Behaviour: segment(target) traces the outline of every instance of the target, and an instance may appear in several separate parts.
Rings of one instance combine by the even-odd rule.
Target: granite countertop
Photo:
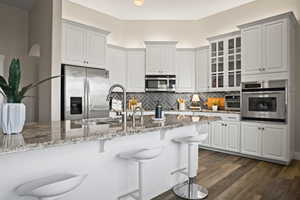
[[[125,130],[123,124],[115,122],[113,123],[107,124],[91,123],[84,123],[81,121],[61,121],[45,123],[40,123],[28,125],[25,126],[22,134],[25,142],[25,145],[15,148],[4,149],[2,141],[4,137],[9,137],[1,135],[0,142],[0,155],[11,153],[40,149],[57,146],[70,144],[74,144],[87,141],[92,141],[112,139],[118,137],[141,134],[164,129],[170,129],[197,124],[206,123],[209,121],[215,121],[221,119],[218,117],[194,116],[174,115],[165,115],[166,119],[164,122],[152,120],[153,116],[151,115],[145,115],[143,125],[141,125],[138,119],[135,127],[132,126],[132,122],[128,120],[126,131]]]
[[[200,112],[205,113],[205,112],[208,113],[216,113],[231,114],[241,114],[241,112],[240,111],[226,110],[222,110],[214,111],[209,109],[195,110],[188,109],[186,110],[181,111],[179,110],[165,110],[165,112],[172,113],[172,112],[176,113],[181,112],[185,112],[202,113]],[[145,110],[145,112],[154,112],[154,110]],[[133,111],[129,110],[128,110],[129,113]]]

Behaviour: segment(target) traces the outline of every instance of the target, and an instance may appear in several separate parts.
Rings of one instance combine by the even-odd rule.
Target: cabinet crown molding
[[[294,25],[297,24],[298,24],[298,22],[293,12],[288,12],[286,13],[285,13],[270,17],[263,19],[248,23],[240,25],[237,27],[240,29],[248,28],[249,27],[262,24],[278,20],[283,19],[290,19]]]
[[[179,41],[144,41],[145,45],[172,45],[176,46],[178,42]]]
[[[77,22],[66,19],[62,19],[62,23],[66,23],[77,26],[80,26],[86,29],[87,29],[98,32],[99,33],[107,36],[107,34],[108,36],[111,32],[98,28],[91,26],[87,25]]]
[[[213,41],[222,39],[223,40],[224,38],[238,36],[241,34],[241,31],[234,31],[232,32],[219,35],[215,36],[213,36],[206,39],[209,41]]]
[[[209,45],[205,46],[195,48],[196,51],[207,50],[209,50],[210,45],[209,47]]]

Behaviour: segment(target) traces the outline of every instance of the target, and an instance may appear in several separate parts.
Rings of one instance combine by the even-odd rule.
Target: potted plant
[[[19,59],[13,59],[10,65],[9,72],[9,77],[7,82],[4,77],[0,75],[0,86],[1,90],[0,91],[4,97],[5,101],[0,107],[0,124],[2,128],[4,134],[7,135],[18,134],[22,132],[25,122],[25,106],[21,101],[26,97],[26,93],[31,89],[34,88],[43,83],[54,78],[61,77],[59,76],[53,76],[37,82],[36,83],[32,83],[20,89],[21,75],[21,68]]]
[[[214,111],[218,111],[219,100],[216,100],[212,102],[212,110]]]

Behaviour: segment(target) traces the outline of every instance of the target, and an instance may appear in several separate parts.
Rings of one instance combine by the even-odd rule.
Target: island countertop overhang
[[[123,124],[90,124],[78,123],[78,121],[59,121],[44,123],[39,123],[27,125],[25,126],[22,134],[25,141],[25,145],[17,148],[5,149],[1,146],[0,155],[41,149],[64,145],[81,143],[82,142],[105,140],[110,140],[119,137],[144,134],[148,132],[152,132],[166,130],[188,126],[206,124],[209,122],[220,120],[220,117],[207,116],[169,115],[165,115],[165,121],[154,121],[152,115],[145,115],[143,124],[137,123],[135,127],[133,127],[131,122],[128,122],[126,129],[124,129]]]

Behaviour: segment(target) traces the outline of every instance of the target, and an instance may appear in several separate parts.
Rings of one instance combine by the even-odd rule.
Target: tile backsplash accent
[[[140,102],[142,102],[143,108],[146,110],[154,110],[158,100],[162,105],[164,110],[177,110],[177,105],[178,107],[177,100],[178,98],[182,98],[186,100],[186,104],[188,108],[189,107],[191,103],[191,99],[193,94],[198,94],[200,98],[201,102],[201,108],[205,108],[204,104],[210,96],[211,97],[224,97],[229,94],[234,94],[232,93],[219,92],[216,92],[212,93],[127,93],[127,101],[133,97],[134,97]],[[112,97],[117,99],[122,100],[122,93],[114,93]]]

